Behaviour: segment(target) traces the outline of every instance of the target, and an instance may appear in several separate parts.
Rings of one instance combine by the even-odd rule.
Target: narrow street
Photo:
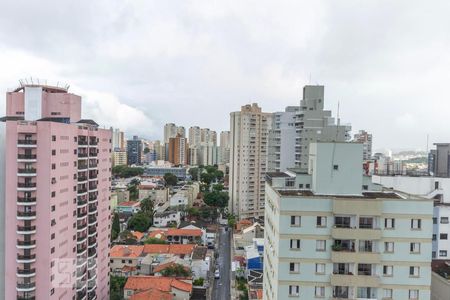
[[[220,278],[214,280],[214,287],[212,295],[213,300],[230,300],[230,281],[231,263],[231,259],[230,255],[231,251],[230,238],[230,228],[227,232],[223,226],[220,230],[219,239],[219,243],[217,246],[219,256],[216,261],[216,266],[217,264],[220,271]]]

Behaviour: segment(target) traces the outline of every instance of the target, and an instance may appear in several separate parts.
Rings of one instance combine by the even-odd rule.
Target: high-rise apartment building
[[[111,127],[112,137],[112,147],[113,151],[119,150],[125,150],[126,146],[124,132],[120,131],[121,130],[117,128],[115,129]]]
[[[363,145],[354,143],[310,143],[309,173],[288,171],[284,173],[267,173],[266,195],[263,296],[265,300],[280,299],[378,299],[430,299],[431,265],[431,245],[433,201],[425,198],[391,190],[384,191],[381,187],[371,183],[370,178],[361,174]]]
[[[200,145],[201,141],[201,128],[197,126],[193,126],[189,128],[189,133],[188,140],[190,147],[196,147]]]
[[[217,145],[217,135],[216,131],[211,130],[208,128],[202,128],[201,131],[201,140],[199,140],[203,143],[207,143],[215,145]]]
[[[169,139],[177,136],[178,127],[173,123],[166,123],[164,127],[164,143],[169,143]]]
[[[155,141],[153,145],[155,152],[156,156],[156,160],[166,160],[165,151],[165,144],[160,142],[158,139],[157,141]]]
[[[184,127],[182,126],[178,126],[176,131],[177,135],[179,135],[184,138],[186,137],[186,131]]]
[[[284,112],[277,112],[273,113],[271,129],[269,133],[268,167],[268,171],[286,171],[288,167],[295,167],[295,151],[297,132],[295,124],[297,113],[301,108],[298,106],[288,106]]]
[[[142,145],[142,140],[137,136],[133,136],[133,140],[127,140],[127,164],[130,165],[141,165],[142,161],[142,156],[143,152]]]
[[[220,142],[218,158],[218,162],[221,164],[226,164],[230,162],[230,131],[222,131],[220,134]]]
[[[176,137],[172,138],[169,139],[168,148],[168,161],[175,165],[187,165],[188,163],[189,156],[188,155],[189,151],[187,139],[178,135]]]
[[[363,160],[370,160],[372,157],[372,134],[370,134],[364,130],[360,130],[359,132],[354,135],[354,137],[353,141],[355,142],[362,143],[363,145]]]
[[[267,170],[268,156],[268,135],[272,122],[272,114],[263,112],[255,102],[254,104],[242,106],[240,111],[230,113],[230,176],[229,186],[230,204],[230,211],[241,218],[256,217],[260,217],[264,215],[264,175]]]
[[[428,168],[429,174],[438,177],[446,177],[446,178],[450,177],[450,143],[435,143],[436,149],[431,150],[429,154]]]
[[[112,161],[112,165],[115,166],[123,165],[127,165],[128,161],[127,160],[127,151],[123,150],[115,150],[114,152],[113,150]]]
[[[111,166],[111,131],[102,129],[92,120],[81,119],[81,97],[67,92],[67,88],[44,85],[23,85],[6,95],[6,115],[1,126],[4,151],[0,152],[1,181],[0,185],[4,217],[4,257],[5,261],[3,299],[109,299],[109,271],[110,211],[109,206]]]
[[[312,86],[308,85],[303,87],[303,98],[300,103],[300,109],[297,113],[295,125],[297,130],[297,134],[295,150],[295,157],[296,167],[306,170],[308,168],[309,154],[309,144],[316,141],[329,142],[333,141],[337,142],[348,141],[350,138],[351,125],[341,125],[339,119],[336,124],[331,112],[332,111],[324,110],[324,86]]]

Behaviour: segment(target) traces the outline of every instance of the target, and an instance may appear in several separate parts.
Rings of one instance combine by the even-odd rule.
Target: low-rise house
[[[432,263],[431,286],[431,300],[439,300],[448,299],[450,295],[450,261],[446,260],[433,260]]]
[[[181,192],[178,192],[172,196],[171,196],[169,201],[170,205],[170,207],[174,208],[183,207],[188,207],[189,201],[188,197],[184,193],[180,191]]]
[[[173,225],[179,226],[181,221],[181,213],[178,211],[167,211],[163,212],[157,212],[155,213],[153,218],[154,222],[153,221],[153,226],[158,227],[167,227]]]
[[[182,300],[186,300],[190,299],[192,291],[192,280],[180,279],[170,277],[140,276],[133,276],[128,278],[124,288],[124,299],[155,299],[150,297],[154,297],[156,290],[160,292],[157,296],[161,297],[161,295],[172,295],[172,298],[167,298],[165,299]],[[165,298],[157,298],[161,300]]]
[[[137,274],[137,267],[139,263],[139,258],[143,251],[144,247],[137,245],[116,245],[111,248],[110,253],[110,269],[111,273],[121,276],[128,276]]]
[[[118,204],[116,210],[120,213],[130,214],[134,214],[140,211],[141,210],[140,205],[140,203],[135,201],[126,201],[128,202],[123,202]]]
[[[192,255],[192,261],[191,265],[192,275],[194,279],[201,278],[207,279],[210,271],[211,270],[211,266],[212,256],[210,251],[209,253],[207,247],[197,246],[194,250],[193,254]]]
[[[139,242],[143,241],[146,234],[142,232],[136,231],[130,231],[131,233],[135,238],[137,242]]]
[[[139,201],[140,201],[146,198],[150,198],[153,202],[156,205],[167,202],[169,198],[169,189],[165,187],[162,187],[155,183],[151,183],[153,184],[142,185],[144,184],[139,185],[139,195],[138,197]]]
[[[169,243],[178,244],[182,244],[199,243],[204,244],[204,232],[200,229],[170,229],[165,232],[167,240]]]

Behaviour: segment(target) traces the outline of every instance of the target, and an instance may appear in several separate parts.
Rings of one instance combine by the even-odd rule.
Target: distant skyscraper
[[[168,148],[168,161],[175,165],[187,165],[189,157],[188,156],[188,143],[186,138],[182,137],[179,135],[175,136],[177,137],[171,138],[169,139]]]
[[[160,142],[159,140],[158,140],[154,142],[154,147],[153,145],[156,155],[156,160],[166,160],[165,151],[165,144]]]
[[[216,132],[211,130],[208,128],[202,128],[201,131],[201,142],[206,143],[210,143],[214,145],[217,145],[217,136]]]
[[[124,132],[120,131],[120,129],[116,128],[115,129],[111,127],[112,137],[112,147],[113,151],[120,150],[124,150],[126,147],[125,141]]]
[[[295,166],[295,145],[297,134],[295,124],[297,113],[301,108],[298,106],[288,106],[284,112],[277,112],[273,113],[271,129],[269,133],[268,167],[269,171],[284,171]]]
[[[196,126],[194,126],[189,128],[189,140],[188,140],[190,147],[196,147],[200,145],[201,141],[201,131],[200,127]]]
[[[332,115],[331,111],[324,110],[324,86],[312,86],[308,85],[303,88],[303,98],[300,104],[300,109],[297,113],[296,122],[297,137],[296,142],[295,153],[296,167],[306,170],[308,168],[309,154],[309,144],[316,141],[327,142],[335,141],[336,142],[341,142],[348,141],[350,137],[349,133],[351,129],[351,125],[340,125],[339,119],[337,125]]]
[[[242,218],[255,217],[260,217],[264,215],[264,175],[267,170],[268,156],[268,135],[272,122],[272,114],[263,112],[255,102],[254,104],[242,106],[241,111],[230,113],[230,180],[229,184],[230,206],[230,211]]]
[[[430,151],[429,156],[429,163],[428,170],[429,168],[429,173],[437,177],[450,177],[450,143],[435,143],[436,149]]]
[[[372,135],[367,132],[363,130],[360,130],[359,132],[354,135],[354,137],[353,141],[355,142],[362,143],[363,145],[363,160],[370,160],[372,157]]]
[[[141,161],[143,149],[142,148],[142,140],[137,137],[139,136],[134,136],[132,140],[128,140],[127,143],[127,159],[128,165],[139,165],[143,162]]]
[[[178,127],[173,123],[167,123],[164,127],[164,143],[169,143],[169,139],[177,136]]]
[[[182,126],[178,126],[177,129],[176,133],[178,134],[176,135],[179,135],[184,138],[186,137],[186,132],[184,127]]]
[[[220,164],[226,164],[230,162],[230,131],[222,131],[220,134],[220,142],[218,158]]]
[[[109,274],[110,211],[109,207],[111,166],[111,131],[99,128],[93,120],[81,119],[81,97],[70,93],[63,87],[31,84],[21,86],[6,95],[6,117],[1,118],[3,131],[0,136],[5,137],[4,150],[0,158],[0,180],[2,213],[6,212],[2,227],[6,243],[2,245],[6,269],[0,271],[5,280],[3,299],[109,299]]]

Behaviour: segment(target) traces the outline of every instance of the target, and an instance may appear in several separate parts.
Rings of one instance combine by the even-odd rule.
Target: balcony
[[[17,234],[32,234],[36,233],[36,226],[17,226]]]
[[[345,250],[341,250],[339,251],[333,250],[331,253],[331,258],[332,262],[339,263],[353,263],[357,262],[366,263],[376,264],[377,263],[381,263],[381,258],[379,253],[373,252],[358,252]]]
[[[26,177],[36,176],[36,169],[34,168],[19,168],[16,175]]]
[[[87,250],[87,246],[85,245],[83,246],[81,246],[77,247],[77,254],[80,254],[86,251]]]
[[[98,165],[97,162],[93,163],[90,162],[89,165],[89,169],[96,169]]]
[[[20,220],[32,220],[36,219],[36,211],[25,212],[23,211],[17,211],[17,219]]]
[[[79,232],[86,229],[87,225],[87,223],[83,223],[81,224],[77,224],[77,232]]]
[[[37,158],[37,155],[33,154],[18,154],[17,159],[20,162],[35,162]]]
[[[78,164],[78,170],[80,171],[87,170],[88,169],[88,165],[86,164]]]
[[[380,278],[377,276],[354,275],[335,274],[331,274],[331,285],[334,286],[345,286],[368,287],[379,287],[380,285]]]
[[[87,211],[83,212],[78,212],[77,215],[77,219],[79,220],[86,217],[87,215]]]
[[[17,200],[17,205],[35,205],[36,203],[36,198],[34,197],[18,197]]]
[[[88,210],[89,214],[92,214],[97,212],[97,206],[90,204]]]
[[[90,237],[96,235],[97,231],[96,227],[94,226],[89,226],[88,232],[88,236]]]
[[[77,180],[79,181],[77,182],[86,182],[88,180],[87,176],[78,176]]]
[[[36,247],[36,241],[34,240],[24,241],[26,240],[17,240],[16,247],[19,249],[31,249]]]
[[[88,202],[87,198],[78,197],[77,205],[79,206],[83,206],[87,205],[87,201]]]
[[[91,139],[90,138],[89,145],[92,146],[97,146],[98,144],[97,140]]]
[[[34,291],[36,287],[35,286],[35,282],[32,282],[28,283],[17,283],[16,288],[17,291],[20,292],[29,292]]]
[[[88,220],[88,222],[90,226],[95,224],[97,221],[97,217],[93,215],[89,215]]]
[[[87,146],[88,145],[88,141],[87,140],[79,139],[78,142],[79,147],[80,145],[83,146]]]
[[[334,239],[343,239],[366,240],[374,240],[381,239],[381,229],[367,228],[351,228],[339,227],[335,227],[331,229],[331,234]]]
[[[37,146],[37,142],[36,140],[22,139],[18,139],[17,144],[18,147],[30,148],[35,147]]]
[[[33,269],[27,269],[17,268],[17,273],[15,274],[19,277],[30,277],[35,276],[36,269],[35,271],[34,267]]]
[[[19,263],[23,264],[27,263],[31,263],[35,262],[36,258],[36,254],[24,255],[17,254],[17,257],[16,262]]]
[[[96,152],[90,151],[89,154],[90,157],[97,157],[98,155],[98,153]]]
[[[87,188],[80,188],[77,190],[77,194],[80,195],[85,194],[89,191],[88,190]]]
[[[87,158],[89,156],[88,153],[78,153],[78,158]]]
[[[28,182],[19,182],[17,185],[17,190],[20,191],[35,191],[36,189],[36,183]]]

